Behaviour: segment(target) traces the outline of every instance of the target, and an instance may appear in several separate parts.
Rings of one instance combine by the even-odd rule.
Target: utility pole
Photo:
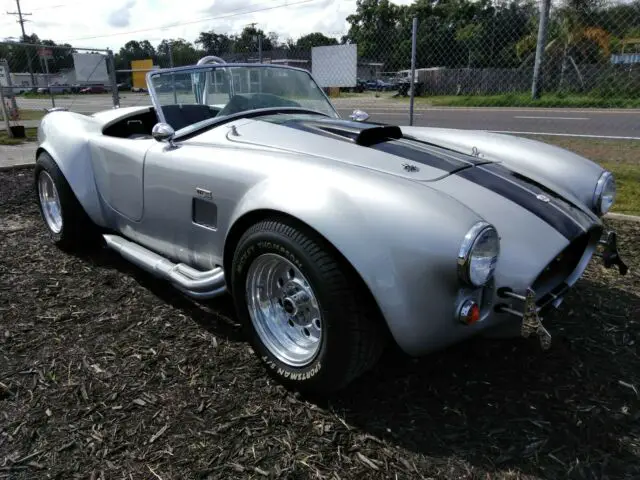
[[[29,16],[33,14],[29,13],[22,13],[20,4],[20,0],[16,0],[18,12],[7,12],[8,15],[14,15],[18,16],[18,23],[20,23],[22,34],[22,42],[27,43],[25,30],[24,25],[25,22],[30,21],[24,19],[23,16]],[[32,87],[38,86],[35,84],[33,71],[31,63],[31,57],[30,52],[26,46],[28,68],[30,74]]]
[[[256,34],[254,37],[254,40],[257,40],[258,45],[258,49],[259,63],[262,63],[263,59],[262,54],[262,36],[255,27],[258,24],[255,22],[248,24],[255,30]]]

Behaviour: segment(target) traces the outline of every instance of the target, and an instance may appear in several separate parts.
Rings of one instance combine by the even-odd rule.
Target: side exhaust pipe
[[[157,254],[135,243],[116,235],[105,234],[103,237],[108,248],[117,251],[123,258],[156,276],[171,283],[181,291],[194,298],[201,299],[207,299],[214,298],[226,292],[226,287],[223,268],[217,267],[208,271],[199,271],[185,264],[176,264]]]

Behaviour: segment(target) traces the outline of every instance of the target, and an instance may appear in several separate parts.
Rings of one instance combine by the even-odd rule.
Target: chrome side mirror
[[[362,110],[357,109],[353,111],[353,113],[348,117],[352,120],[357,122],[361,122],[365,121],[369,118],[369,114]]]
[[[152,130],[152,136],[156,141],[161,142],[167,142],[173,146],[172,142],[175,132],[173,128],[168,124],[164,123],[157,123]]]

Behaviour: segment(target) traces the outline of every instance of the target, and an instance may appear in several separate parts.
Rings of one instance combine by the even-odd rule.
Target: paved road
[[[429,107],[418,105],[415,110],[414,125],[469,129],[479,129],[495,131],[561,134],[613,137],[640,137],[640,110],[612,109],[551,109],[529,108],[463,108]],[[361,99],[338,98],[333,101],[342,117],[346,117],[357,107],[369,112],[372,120],[393,124],[408,124],[408,106],[399,102],[373,98]],[[89,113],[112,107],[111,95],[79,95],[56,99],[56,106],[64,106],[83,113]],[[147,94],[134,94],[126,93],[121,95],[121,105],[126,106],[150,104]],[[19,98],[19,107],[27,109],[39,109],[51,107],[51,102],[47,99],[37,99]]]

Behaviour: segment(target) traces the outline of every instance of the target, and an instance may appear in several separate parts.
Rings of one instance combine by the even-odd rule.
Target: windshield
[[[190,127],[189,130],[210,124],[236,114],[267,108],[298,108],[312,110],[333,117],[338,117],[337,113],[320,88],[306,71],[262,64],[248,65],[221,64],[149,74],[149,82],[154,106],[161,111],[164,122],[170,124],[175,131]]]

